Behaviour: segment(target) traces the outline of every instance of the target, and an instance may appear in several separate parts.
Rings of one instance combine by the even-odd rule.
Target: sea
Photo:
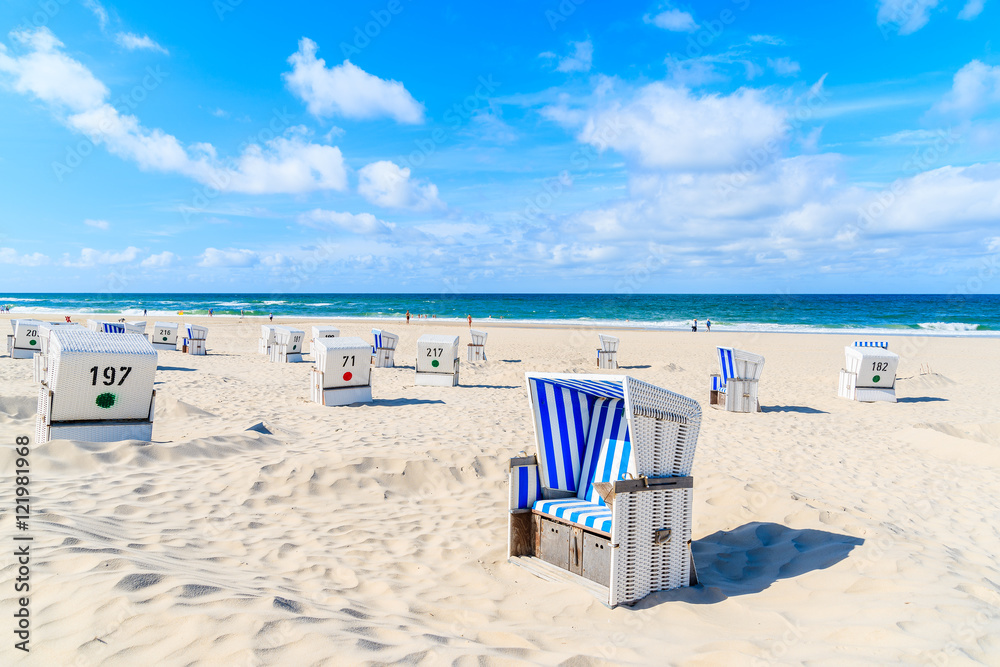
[[[11,314],[38,313],[60,321],[64,315],[96,314],[132,318],[165,319],[182,315],[230,317],[265,316],[307,318],[319,321],[341,319],[400,320],[408,309],[414,317],[419,315],[443,321],[463,321],[472,314],[474,325],[484,326],[492,320],[530,324],[552,324],[621,327],[669,330],[689,330],[697,318],[700,330],[709,319],[714,330],[816,333],[821,332],[953,336],[1000,336],[1000,295],[986,294],[967,295],[705,294],[475,294],[471,293],[417,294],[377,294],[91,293],[0,293],[0,305],[10,306]]]

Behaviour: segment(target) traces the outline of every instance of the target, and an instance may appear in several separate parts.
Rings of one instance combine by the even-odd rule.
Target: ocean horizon
[[[394,293],[293,294],[265,293],[9,293],[0,295],[0,305],[10,306],[11,315],[34,313],[56,317],[90,314],[131,317],[166,318],[186,315],[232,317],[264,317],[271,315],[288,318],[399,320],[409,310],[413,316],[424,316],[442,321],[464,321],[471,313],[475,325],[494,320],[515,323],[649,328],[667,330],[688,330],[696,318],[701,330],[708,319],[715,330],[802,333],[858,333],[890,335],[1000,336],[1000,295],[860,294],[605,294],[473,293],[464,294]]]

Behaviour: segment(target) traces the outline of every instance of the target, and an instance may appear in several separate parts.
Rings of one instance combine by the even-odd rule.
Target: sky
[[[1000,282],[1000,59],[992,41],[1000,34],[1000,0],[849,0],[833,3],[726,0],[686,3],[577,0],[455,4],[413,1],[267,3],[251,0],[176,0],[170,3],[91,0],[5,0],[0,15],[0,291],[186,292],[997,293]]]

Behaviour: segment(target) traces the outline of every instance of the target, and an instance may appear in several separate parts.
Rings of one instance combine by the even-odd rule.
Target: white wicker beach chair
[[[371,358],[370,347],[363,339],[356,337],[329,337],[314,340],[313,353],[316,358],[314,367],[311,371],[311,400],[322,405],[337,406],[358,403],[367,403],[372,401],[371,379]]]
[[[701,409],[696,401],[627,376],[607,375],[527,373],[526,377],[533,416],[537,455],[511,459],[510,476],[508,559],[547,579],[568,580],[585,585],[610,606],[634,603],[652,592],[693,585],[698,581],[690,548],[693,481],[690,476],[701,419]]]
[[[277,326],[274,331],[275,341],[271,347],[270,360],[275,363],[297,363],[302,361],[302,356],[305,334],[304,330],[281,326]]]
[[[330,326],[314,326],[312,328],[312,337],[310,341],[310,352],[316,353],[318,341],[329,338],[335,338],[340,336],[340,331],[338,328]]]
[[[70,323],[49,322],[41,324],[38,328],[39,338],[39,350],[34,356],[33,378],[36,383],[44,381],[48,366],[48,352],[49,342],[52,336],[52,332],[58,329],[64,331],[69,331],[73,330],[82,331],[89,331],[84,327],[77,323]]]
[[[485,331],[470,329],[470,334],[472,341],[468,344],[467,351],[468,361],[486,361],[485,348],[485,343],[488,335]]]
[[[861,402],[897,402],[894,387],[899,360],[899,356],[880,345],[862,346],[845,346],[846,368],[840,370],[838,396]]]
[[[89,330],[96,332],[103,332],[103,326],[104,322],[102,320],[86,319],[86,325]]]
[[[147,323],[146,321],[133,321],[131,322],[127,322],[126,333],[135,333],[141,335],[145,335],[145,331]]]
[[[261,331],[259,340],[258,351],[261,354],[270,355],[271,348],[275,341],[274,334],[277,325],[261,325]]]
[[[48,362],[45,376],[39,387],[35,442],[42,443],[52,439],[68,439],[91,442],[109,442],[131,439],[150,441],[154,411],[154,379],[157,363],[157,354],[145,337],[110,335],[73,328],[57,328],[51,332],[48,344]]]
[[[718,347],[720,374],[711,375],[710,405],[722,405],[727,411],[738,412],[760,412],[758,386],[765,360],[763,356],[737,349],[724,347]]]
[[[207,354],[207,348],[206,344],[208,331],[207,327],[186,323],[182,327],[182,336],[178,338],[177,344],[180,349],[192,355],[202,356]]]
[[[149,337],[152,347],[159,351],[172,351],[176,350],[179,327],[178,323],[170,322],[155,322],[153,330]]]
[[[7,344],[7,352],[10,357],[16,359],[25,359],[32,358],[41,348],[39,328],[45,323],[34,319],[14,319],[10,323],[14,334],[8,335]]]
[[[617,355],[619,343],[619,338],[613,336],[602,334],[598,334],[601,347],[597,348],[597,357],[598,367],[604,369],[618,369]]]
[[[417,340],[417,354],[415,366],[415,385],[446,386],[457,386],[459,382],[459,336],[425,334]]]
[[[372,362],[374,367],[394,367],[394,353],[399,339],[397,335],[377,329],[371,329],[374,336],[374,344],[372,348]]]

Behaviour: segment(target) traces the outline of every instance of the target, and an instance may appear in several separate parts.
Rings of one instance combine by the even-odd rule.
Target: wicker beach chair
[[[34,356],[33,378],[36,383],[43,382],[48,368],[48,354],[49,342],[54,330],[69,331],[73,330],[82,331],[88,331],[81,325],[76,323],[56,322],[45,322],[38,326],[38,334],[39,350]]]
[[[41,348],[39,328],[45,323],[34,319],[11,319],[11,325],[13,333],[7,336],[7,354],[14,359],[28,359],[33,357]]]
[[[274,331],[275,341],[271,347],[270,360],[275,363],[297,363],[302,361],[303,345],[306,333],[302,330],[283,326],[277,326]]]
[[[459,382],[459,336],[425,334],[417,340],[417,354],[415,366],[415,385],[443,386],[457,386]]]
[[[179,327],[178,323],[170,322],[155,322],[153,329],[149,336],[150,344],[158,351],[174,351],[176,348]]]
[[[271,348],[275,341],[274,334],[276,325],[261,325],[261,330],[258,348],[258,353],[270,356]]]
[[[597,348],[597,364],[600,369],[618,369],[617,355],[619,343],[619,338],[604,334],[598,334],[601,347]]]
[[[311,400],[322,405],[337,406],[358,403],[367,403],[372,401],[371,379],[371,360],[370,347],[363,339],[356,337],[331,337],[314,339],[312,351],[315,356],[315,364],[311,371]]]
[[[727,411],[738,412],[759,412],[760,408],[758,386],[764,363],[764,356],[732,348],[718,347],[720,374],[711,375],[710,405],[722,405]]]
[[[52,439],[70,439],[89,442],[109,442],[132,439],[150,441],[154,411],[154,379],[157,363],[157,353],[145,337],[111,335],[67,327],[52,330],[48,343],[48,361],[45,375],[39,387],[35,442],[42,443]]]
[[[470,329],[470,335],[472,340],[467,347],[467,355],[468,361],[486,361],[485,348],[485,344],[488,333],[480,330]]]
[[[374,344],[371,349],[372,359],[372,363],[374,367],[394,367],[394,353],[399,340],[397,335],[377,329],[371,329],[374,336]]]
[[[199,325],[185,323],[182,328],[183,336],[178,339],[177,343],[181,350],[186,352],[191,355],[202,356],[207,354],[207,349],[206,344],[208,331],[207,327]]]
[[[701,409],[696,401],[627,376],[609,375],[526,373],[533,418],[537,455],[510,460],[508,559],[550,580],[570,580],[587,587],[610,606],[634,603],[650,593],[698,583],[690,546],[693,481],[690,476],[701,419]]]
[[[315,354],[317,350],[317,343],[321,340],[329,338],[335,338],[340,336],[340,331],[338,328],[330,326],[312,326],[311,330],[312,336],[310,340],[310,352]]]
[[[845,347],[845,368],[840,370],[838,396],[861,402],[896,402],[895,382],[899,359],[898,355],[889,351],[887,342],[870,342],[866,346],[864,341],[856,341],[854,345]]]

